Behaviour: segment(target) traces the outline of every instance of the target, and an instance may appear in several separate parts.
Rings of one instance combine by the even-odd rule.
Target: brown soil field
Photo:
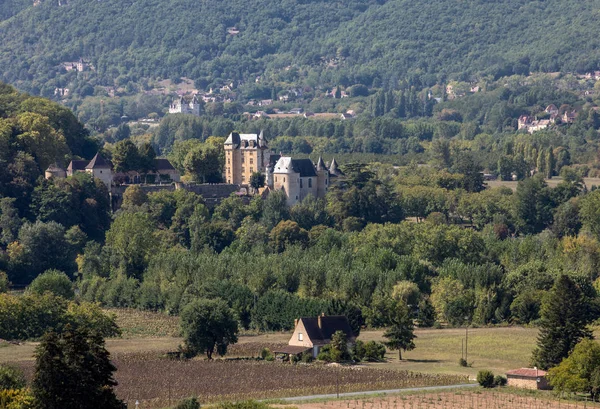
[[[364,398],[352,400],[338,400],[293,404],[296,409],[572,409],[595,408],[600,407],[590,402],[565,401],[546,393],[529,393],[518,391],[513,391],[509,388],[500,391],[463,391],[432,393],[423,393],[399,395],[380,398]],[[286,408],[282,404],[280,408]]]
[[[359,366],[329,366],[321,364],[293,364],[252,360],[210,360],[198,359],[183,361],[157,357],[155,353],[141,353],[139,354],[123,354],[115,357],[113,362],[117,368],[116,379],[119,384],[116,388],[117,395],[132,407],[136,400],[140,402],[140,409],[164,408],[174,404],[183,399],[196,395],[201,403],[255,399],[263,399],[336,393],[339,382],[339,393],[350,392],[459,384],[467,382],[467,377],[456,375],[442,375],[415,373],[406,371],[375,369]],[[30,361],[17,362],[30,380],[33,373],[34,362]]]

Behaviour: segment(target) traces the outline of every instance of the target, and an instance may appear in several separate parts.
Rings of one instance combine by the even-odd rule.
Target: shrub
[[[506,386],[507,382],[507,379],[504,377],[500,375],[498,375],[494,377],[494,385],[499,387]]]
[[[463,358],[460,358],[459,361],[459,366],[463,367],[467,367],[468,365],[467,361]]]
[[[3,293],[8,291],[10,284],[7,274],[3,271],[0,270],[0,293]]]
[[[14,390],[25,388],[26,384],[25,378],[22,372],[18,369],[14,367],[8,365],[0,364],[0,390],[11,389],[16,389]]]
[[[4,389],[0,388],[0,408],[5,409],[30,409],[34,408],[34,399],[31,395],[29,389]]]
[[[35,278],[26,290],[30,293],[41,295],[47,292],[49,292],[56,296],[60,296],[66,299],[71,299],[74,297],[74,293],[72,283],[66,274],[58,270],[47,270],[47,271]]]
[[[179,403],[174,409],[197,409],[201,408],[199,403],[195,397],[191,397],[180,402]]]
[[[370,341],[364,344],[364,348],[365,350],[364,359],[371,362],[377,361],[381,361],[385,358],[386,348],[382,343],[375,341]]]
[[[477,381],[479,385],[485,388],[490,388],[494,387],[494,375],[491,371],[487,370],[480,370],[477,375]]]
[[[217,409],[268,409],[270,408],[266,403],[254,401],[250,400],[251,401],[229,402],[225,402],[217,405]]]
[[[260,356],[263,360],[267,360],[268,358],[269,357],[273,355],[269,349],[267,348],[263,348],[261,351]]]
[[[311,353],[309,352],[304,352],[301,356],[301,361],[304,363],[310,363],[313,361],[313,357]]]

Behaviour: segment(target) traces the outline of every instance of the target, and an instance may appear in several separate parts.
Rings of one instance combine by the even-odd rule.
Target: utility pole
[[[468,364],[468,322],[466,328],[465,346],[465,360]]]

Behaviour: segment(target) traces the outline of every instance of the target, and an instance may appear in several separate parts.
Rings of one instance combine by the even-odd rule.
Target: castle
[[[189,102],[185,100],[183,96],[178,100],[173,101],[169,107],[169,113],[172,114],[180,113],[187,114],[191,114],[196,116],[200,116],[200,104],[198,99],[195,94]]]
[[[268,142],[262,131],[258,134],[240,134],[234,131],[229,135],[224,144],[225,154],[225,183],[249,186],[251,175],[256,172],[266,175],[266,187],[271,190],[281,190],[285,192],[287,197],[287,204],[291,206],[301,201],[309,194],[317,198],[324,198],[327,192],[332,178],[341,175],[334,158],[328,170],[321,157],[316,165],[309,159],[295,159],[285,156],[272,154],[268,146]]]

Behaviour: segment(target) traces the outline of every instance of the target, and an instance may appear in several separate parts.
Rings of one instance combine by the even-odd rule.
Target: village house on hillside
[[[175,114],[179,113],[195,115],[196,116],[200,116],[200,104],[198,99],[195,94],[188,102],[182,95],[180,99],[174,101],[170,104],[169,111],[170,114]]]
[[[356,338],[346,316],[327,316],[323,314],[317,317],[305,317],[295,320],[295,329],[287,347],[283,347],[273,352],[291,355],[298,355],[309,351],[315,359],[322,347],[329,344],[333,335],[338,331],[342,331],[346,336],[349,346],[352,346],[355,342]]]

